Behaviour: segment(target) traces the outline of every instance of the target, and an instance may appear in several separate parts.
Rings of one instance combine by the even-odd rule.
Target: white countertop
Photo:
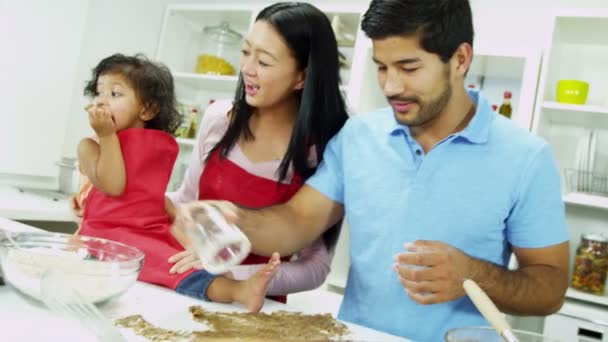
[[[0,217],[3,217],[15,220],[46,221],[62,221],[66,222],[73,221],[73,218],[69,208],[69,204],[67,199],[58,199],[56,202],[53,198],[29,192],[20,192],[16,187],[5,184],[0,184]]]
[[[245,312],[240,306],[205,302],[181,295],[171,290],[145,283],[138,282],[123,295],[100,308],[107,316],[113,319],[133,314],[142,314],[146,320],[163,328],[174,330],[201,330],[200,324],[193,321],[188,308],[193,305],[199,305],[210,311]],[[40,341],[44,340],[59,341],[87,341],[94,340],[90,333],[76,323],[53,315],[43,307],[29,302],[16,294],[7,286],[0,286],[0,341]],[[360,341],[407,341],[406,339],[390,335],[352,324],[346,323],[351,331],[350,339]],[[262,311],[271,312],[278,310],[295,311],[311,314],[318,313],[304,307],[298,307],[267,300]],[[0,229],[11,231],[24,231],[37,229],[32,227],[9,220],[0,217]],[[122,334],[130,341],[146,341],[143,337],[135,336],[129,329],[121,329]]]

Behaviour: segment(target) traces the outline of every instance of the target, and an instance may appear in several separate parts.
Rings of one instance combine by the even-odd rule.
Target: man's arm
[[[512,248],[519,262],[519,270],[508,270],[504,267],[482,260],[470,257],[461,251],[444,243],[433,241],[418,241],[405,247],[412,253],[398,254],[396,267],[401,282],[413,300],[422,304],[432,304],[445,302],[459,298],[465,295],[462,284],[464,279],[471,279],[478,283],[481,287],[496,304],[500,310],[506,313],[524,315],[546,315],[556,312],[561,307],[568,284],[568,260],[569,251],[568,242],[541,248]],[[414,268],[399,265],[399,263],[423,266],[422,268]]]
[[[512,248],[520,265],[518,270],[510,271],[498,266],[483,261],[475,260],[472,266],[472,279],[479,282],[481,286],[503,312],[511,314],[526,315],[549,315],[559,310],[563,303],[566,290],[568,286],[569,244],[565,242],[560,244],[543,248]]]
[[[261,209],[236,208],[235,212],[236,216],[235,224],[246,234],[251,241],[254,253],[262,255],[270,255],[275,251],[283,255],[293,254],[310,245],[326,230],[338,222],[344,215],[343,205],[330,199],[310,186],[304,185],[289,201],[283,204]]]

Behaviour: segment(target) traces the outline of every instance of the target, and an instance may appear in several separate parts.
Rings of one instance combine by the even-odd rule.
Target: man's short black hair
[[[445,64],[453,55],[458,47],[465,42],[473,45],[474,32],[470,5],[468,0],[373,0],[363,17],[361,27],[368,37],[372,39],[382,39],[393,36],[418,36],[421,46],[426,52],[437,54]]]

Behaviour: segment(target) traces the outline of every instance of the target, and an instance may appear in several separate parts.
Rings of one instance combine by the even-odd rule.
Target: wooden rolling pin
[[[484,291],[472,280],[466,279],[463,284],[465,291],[477,308],[490,323],[492,326],[506,342],[518,342],[518,339],[514,335],[503,313],[499,311],[497,307]]]

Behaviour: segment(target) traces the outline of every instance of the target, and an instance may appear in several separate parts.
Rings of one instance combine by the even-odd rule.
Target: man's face
[[[380,86],[392,107],[397,121],[410,127],[421,126],[431,122],[444,110],[452,95],[452,73],[450,69],[450,63],[443,63],[438,55],[427,52],[420,46],[417,37],[392,36],[384,39],[373,40],[373,58],[378,67],[378,78]]]

